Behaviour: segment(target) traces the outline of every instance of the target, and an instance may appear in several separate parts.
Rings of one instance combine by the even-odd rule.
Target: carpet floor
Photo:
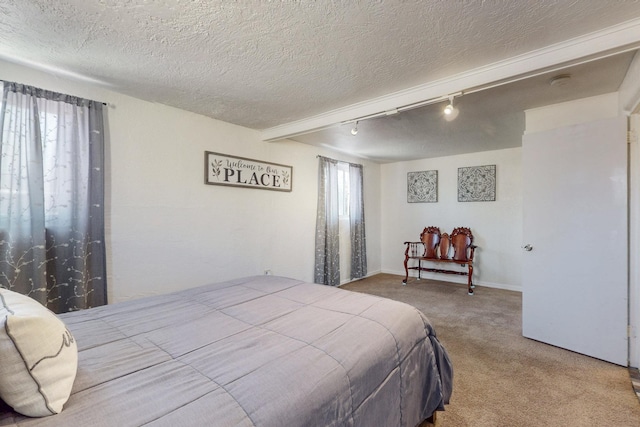
[[[522,337],[521,293],[477,286],[473,297],[467,295],[466,286],[447,282],[410,279],[406,287],[401,284],[402,277],[388,274],[380,274],[344,285],[343,289],[377,295],[411,304],[423,312],[433,323],[438,337],[448,352],[454,367],[453,396],[445,411],[437,414],[437,426],[491,426],[591,426],[640,427],[640,403],[634,392],[627,367],[626,368]]]

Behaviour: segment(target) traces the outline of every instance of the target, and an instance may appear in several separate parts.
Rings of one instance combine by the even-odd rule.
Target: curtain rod
[[[19,84],[25,86],[30,86],[35,88],[36,89],[55,93],[67,96],[72,96],[72,97],[85,99],[87,98],[79,97],[81,96],[70,95],[55,91],[46,89],[44,89],[30,85],[26,85],[26,84],[8,81],[1,79],[0,78],[0,82],[5,83],[12,83]],[[106,106],[110,105],[106,102],[87,99],[88,101],[90,101],[100,103],[105,106]]]
[[[349,165],[359,167],[363,167],[363,165],[361,164],[348,162],[330,158],[325,156],[319,155],[317,155],[316,158],[321,158],[332,161],[340,163],[348,164]]]

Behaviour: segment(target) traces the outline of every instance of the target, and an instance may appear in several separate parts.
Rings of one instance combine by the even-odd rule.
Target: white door
[[[621,365],[627,365],[627,305],[628,283],[627,167],[626,118],[620,117],[525,135],[523,139],[523,233],[525,246],[523,253],[523,336]]]

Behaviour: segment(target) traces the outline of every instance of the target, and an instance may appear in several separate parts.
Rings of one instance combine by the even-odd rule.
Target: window
[[[363,191],[363,165],[342,162],[319,156],[318,206],[316,224],[316,241],[314,275],[314,282],[337,287],[344,280],[364,277],[367,273]]]
[[[341,218],[345,217],[349,218],[349,196],[350,198],[349,190],[350,186],[349,181],[349,164],[345,163],[338,163],[337,167],[338,189],[338,213]]]
[[[0,286],[30,296],[58,313],[106,304],[106,280],[104,238],[104,172],[102,103],[53,92],[17,83],[3,82],[3,101],[0,106],[0,207]]]

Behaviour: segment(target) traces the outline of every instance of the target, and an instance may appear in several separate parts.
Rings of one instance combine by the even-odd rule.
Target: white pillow
[[[59,413],[69,397],[77,371],[78,352],[75,340],[62,321],[53,313],[32,298],[1,288],[0,289],[0,398],[17,412],[27,416],[40,417]]]

